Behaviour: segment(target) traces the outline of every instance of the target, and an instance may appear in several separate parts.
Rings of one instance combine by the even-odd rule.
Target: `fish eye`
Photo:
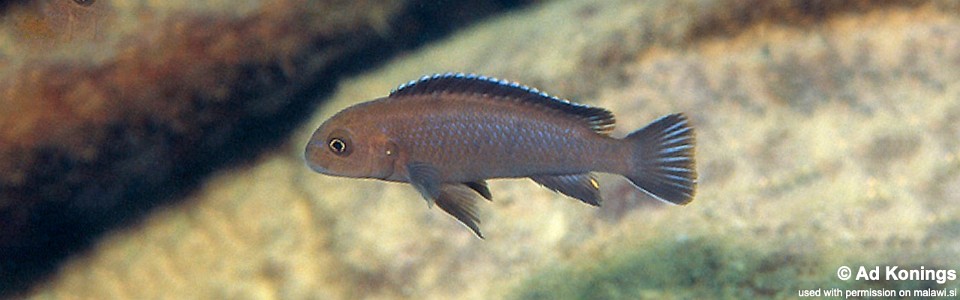
[[[350,151],[347,141],[343,138],[333,137],[328,142],[328,146],[330,150],[334,153],[338,155],[344,156],[349,155]]]

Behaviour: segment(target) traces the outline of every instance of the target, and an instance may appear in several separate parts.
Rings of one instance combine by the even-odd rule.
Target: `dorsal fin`
[[[608,134],[613,130],[615,123],[614,115],[605,109],[574,103],[548,94],[527,86],[505,80],[473,74],[455,73],[446,73],[425,76],[401,85],[391,92],[389,97],[395,97],[439,93],[470,94],[482,94],[490,96],[494,99],[506,99],[522,101],[573,115],[583,120],[591,129],[601,134]]]

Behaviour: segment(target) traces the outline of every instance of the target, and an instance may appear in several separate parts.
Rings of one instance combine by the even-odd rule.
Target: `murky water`
[[[128,298],[160,297],[261,298],[792,298],[839,293],[920,296],[957,291],[960,211],[955,208],[960,187],[960,18],[947,0],[917,3],[768,1],[554,1],[533,3],[460,28],[432,31],[430,38],[398,37],[431,31],[426,21],[469,19],[514,7],[514,3],[455,5],[431,2],[240,2],[233,8],[226,2],[72,1],[45,0],[3,4],[0,25],[0,184],[0,249],[21,250],[0,258],[4,285],[35,297]],[[576,102],[603,107],[616,114],[618,138],[666,113],[685,112],[696,128],[699,183],[694,201],[683,207],[659,203],[617,176],[598,176],[604,202],[599,209],[549,191],[526,179],[491,180],[492,201],[479,204],[483,241],[438,209],[426,207],[418,192],[406,184],[330,177],[314,173],[303,163],[303,147],[313,129],[344,107],[386,95],[400,84],[424,75],[449,71],[475,73],[510,79]]]

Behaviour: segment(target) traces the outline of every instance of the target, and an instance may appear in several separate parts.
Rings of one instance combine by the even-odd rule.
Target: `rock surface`
[[[187,297],[194,298],[584,298],[790,297],[800,288],[832,287],[915,288],[952,288],[957,282],[940,285],[926,281],[844,282],[835,278],[837,265],[891,265],[948,268],[960,265],[960,210],[955,205],[960,187],[960,23],[956,1],[595,1],[568,0],[549,3],[494,19],[344,82],[326,104],[277,151],[246,167],[217,174],[184,204],[165,208],[136,226],[115,233],[97,243],[92,252],[69,262],[55,279],[35,289],[34,296],[101,298]],[[398,84],[432,72],[465,71],[512,79],[576,101],[608,108],[617,115],[619,137],[662,115],[683,110],[697,127],[700,186],[696,200],[686,207],[663,206],[614,176],[600,177],[606,203],[599,210],[542,189],[528,180],[491,181],[494,202],[481,206],[483,242],[438,209],[428,209],[414,189],[402,184],[335,178],[314,174],[302,164],[302,148],[314,128],[341,108],[386,94]]]
[[[21,289],[55,268],[66,256],[88,246],[105,231],[136,222],[155,207],[176,202],[214,170],[248,161],[265,150],[274,148],[315,109],[319,99],[329,94],[340,76],[370,67],[405,49],[409,49],[477,19],[525,1],[487,1],[443,3],[428,1],[221,1],[38,0],[32,1],[3,1],[0,5],[0,224],[0,296]]]

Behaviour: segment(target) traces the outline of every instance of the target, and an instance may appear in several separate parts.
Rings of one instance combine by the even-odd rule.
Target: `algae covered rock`
[[[105,232],[123,225],[135,224],[156,207],[177,202],[214,170],[249,161],[264,150],[276,147],[298,123],[303,121],[343,75],[373,65],[398,51],[423,43],[479,18],[525,1],[489,1],[441,5],[426,5],[421,1],[112,1],[37,0],[33,1],[3,1],[0,5],[0,177],[0,294],[22,290],[37,278],[54,270],[68,255],[89,246]],[[427,34],[411,35],[409,31],[430,28]],[[421,12],[422,7],[433,8],[434,12]]]

